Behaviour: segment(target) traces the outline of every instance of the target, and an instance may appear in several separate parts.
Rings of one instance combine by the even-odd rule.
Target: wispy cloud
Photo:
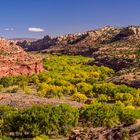
[[[34,32],[44,32],[45,30],[41,28],[31,27],[27,29],[29,30],[27,31]]]
[[[6,28],[3,30],[8,31],[13,31],[15,29],[13,28]]]

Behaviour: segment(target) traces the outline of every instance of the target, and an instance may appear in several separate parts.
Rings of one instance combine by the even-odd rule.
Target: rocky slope
[[[0,77],[10,75],[27,75],[40,72],[44,69],[43,68],[42,63],[40,59],[26,53],[22,48],[18,46],[13,42],[4,39],[0,39]]]
[[[135,87],[140,87],[140,75],[139,77],[140,69],[139,71],[140,64],[139,59],[140,61],[140,26],[130,26],[123,28],[115,28],[110,26],[106,26],[106,27],[99,29],[82,33],[74,34],[70,34],[53,38],[47,36],[40,40],[31,43],[21,44],[23,43],[19,44],[24,48],[29,51],[40,51],[46,53],[58,54],[77,55],[83,55],[87,56],[94,57],[94,61],[87,63],[91,65],[95,64],[101,66],[99,65],[104,65],[113,68],[118,73],[114,76],[116,77],[111,78],[112,81],[119,84],[122,83]]]
[[[70,135],[69,140],[84,140],[82,139],[87,140],[129,140],[127,139],[132,140],[139,140],[140,138],[140,129],[139,131],[140,124],[140,120],[137,120],[137,122],[135,124],[127,126],[123,125],[119,125],[112,127],[114,128],[106,129],[101,127],[99,128],[91,128],[87,129],[81,128],[74,128],[71,133],[71,137]]]

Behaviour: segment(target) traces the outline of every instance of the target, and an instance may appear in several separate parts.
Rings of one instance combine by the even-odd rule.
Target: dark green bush
[[[31,107],[21,110],[15,110],[14,108],[5,106],[0,106],[0,130],[1,130],[0,134],[7,136],[11,136],[10,135],[12,131],[12,134],[17,135],[24,138],[25,137],[33,137],[44,134],[44,135],[49,136],[56,136],[60,135],[67,136],[73,127],[77,126],[81,126],[84,127],[84,126],[91,127],[105,127],[109,128],[112,127],[117,124],[123,124],[128,125],[132,124],[136,122],[136,120],[140,118],[140,109],[129,106],[130,107],[125,107],[124,105],[120,104],[110,105],[98,103],[94,103],[94,104],[84,106],[78,109],[75,108],[68,105],[61,105],[55,106],[51,105],[47,106],[35,106]]]
[[[4,77],[0,79],[0,84],[4,86],[5,87],[12,86],[14,83],[14,78],[11,76],[7,77]]]
[[[135,123],[138,118],[140,118],[140,109],[133,109],[125,108],[120,116],[120,118],[121,122],[125,124],[126,125],[130,125]]]
[[[99,127],[103,126],[104,127],[111,127],[115,125],[115,124],[119,124],[121,123],[127,125],[128,125],[132,124],[136,122],[136,119],[140,118],[140,109],[131,109],[123,106],[113,105],[109,105],[98,103],[90,105],[81,108],[80,111],[79,121],[80,121],[82,125],[86,126]]]
[[[4,136],[0,136],[0,140],[14,140],[12,138]]]
[[[0,105],[0,119],[2,119],[7,113],[11,112],[16,111],[16,109],[10,106]]]
[[[27,79],[27,77],[21,76],[8,76],[6,77],[2,77],[0,80],[0,85],[3,85],[5,87],[13,86],[14,85],[18,85],[19,82],[27,81],[25,82],[29,81]]]
[[[114,110],[112,106],[111,106],[98,103],[95,104],[86,106],[80,109],[80,122],[82,122],[82,125],[97,127],[102,127],[100,126],[106,127],[110,127],[114,125],[119,123],[119,116],[116,114],[119,112],[115,111]]]
[[[10,113],[4,116],[3,119],[2,133],[3,135],[11,132],[16,133],[20,134],[19,135],[25,137],[23,136],[29,135],[32,137],[37,136],[42,134],[51,135],[56,135],[54,136],[61,135],[66,135],[70,132],[71,128],[75,126],[78,122],[78,111],[77,109],[67,105],[61,105],[57,106],[36,106],[22,110],[19,111],[15,113]]]

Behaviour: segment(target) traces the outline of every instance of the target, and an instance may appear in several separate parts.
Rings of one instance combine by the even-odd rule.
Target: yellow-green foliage
[[[20,136],[25,137],[29,136],[32,137],[36,137],[32,140],[45,140],[49,139],[45,136],[53,137],[62,136],[66,136],[71,133],[70,132],[73,127],[81,126],[82,127],[86,126],[89,127],[113,127],[118,124],[122,124],[129,125],[133,124],[137,121],[136,120],[140,118],[140,108],[126,107],[123,105],[119,104],[111,105],[99,103],[94,103],[92,104],[83,106],[80,108],[70,107],[72,106],[61,104],[63,105],[52,106],[54,105],[42,106],[36,106],[25,108],[27,109],[18,110],[11,107],[5,106],[0,106],[0,133],[1,135],[12,136],[10,135],[12,132],[13,136],[17,136],[16,133],[20,134]],[[8,139],[5,138],[0,136],[1,139],[7,140],[11,140],[10,138]]]
[[[63,95],[63,87],[62,86],[48,85],[46,84],[44,88],[44,89],[38,91],[38,95],[42,95],[42,96],[50,98],[53,97],[62,97]]]
[[[29,77],[29,81],[28,79],[29,84],[34,84],[38,87],[37,88],[38,95],[51,98],[52,97],[61,97],[64,95],[70,95],[70,96],[77,92],[80,92],[81,94],[85,94],[85,96],[90,97],[90,98],[94,96],[94,92],[92,92],[93,84],[93,83],[104,80],[106,78],[114,73],[114,71],[106,67],[101,66],[101,67],[86,65],[85,63],[93,59],[91,58],[80,56],[62,56],[50,55],[46,55],[46,59],[45,57],[43,61],[44,62],[44,66],[47,70],[47,72],[43,72],[37,75],[35,74]],[[24,86],[24,83],[23,86],[21,85],[22,89]]]
[[[74,93],[71,97],[71,99],[74,101],[80,102],[84,102],[88,99],[85,95],[78,92]]]
[[[42,106],[35,106],[20,110],[12,110],[14,109],[6,106],[0,106],[0,122],[3,121],[0,125],[0,130],[1,130],[0,134],[10,136],[11,131],[14,135],[17,133],[24,137],[29,135],[31,137],[37,137],[33,139],[36,140],[47,140],[46,136],[43,135],[52,136],[56,136],[60,135],[67,136],[70,132],[72,128],[73,127],[74,127],[78,124],[78,120],[79,114],[78,109],[70,106],[68,105],[60,104],[62,105],[52,106],[54,105]]]
[[[77,90],[82,93],[83,93],[87,96],[92,96],[92,90],[93,86],[90,84],[83,82],[79,83],[75,86],[77,86]]]
[[[111,76],[114,72],[114,71],[106,67],[101,66],[101,67],[86,65],[85,63],[93,59],[91,58],[80,56],[61,56],[51,55],[47,55],[45,59],[44,57],[44,66],[48,71],[47,73],[43,72],[43,73],[38,74],[38,78],[35,78],[37,82],[34,83],[37,83],[38,90],[38,94],[43,96],[50,97],[59,97],[62,95],[71,95],[75,93],[76,92],[81,92],[79,93],[84,94],[88,97],[92,97],[94,96],[94,92],[92,91],[93,85],[93,83],[97,83],[96,82],[105,80],[108,76]],[[44,83],[48,85],[46,85],[44,87]]]
[[[37,136],[32,139],[33,140],[49,140],[48,136],[42,135],[38,136]]]
[[[110,82],[108,84],[107,79],[114,74],[113,70],[107,67],[102,66],[100,67],[93,65],[93,66],[85,64],[89,61],[94,59],[90,58],[81,56],[65,56],[47,55],[43,55],[44,59],[43,60],[44,67],[46,68],[46,71],[38,74],[34,74],[31,76],[26,77],[22,76],[12,77],[13,76],[5,77],[1,78],[0,81],[1,89],[5,88],[10,86],[17,85],[26,93],[28,94],[37,93],[37,95],[50,98],[54,97],[56,98],[60,98],[64,96],[69,97],[78,92],[87,97],[91,99],[96,99],[96,101],[101,102],[110,103],[114,103],[117,101],[122,103],[127,106],[130,105],[140,106],[140,90],[138,89],[132,88],[125,85],[116,85]],[[29,90],[32,86],[34,89]]]

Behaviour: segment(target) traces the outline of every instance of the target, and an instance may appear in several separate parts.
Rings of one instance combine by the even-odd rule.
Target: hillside
[[[16,43],[3,39],[1,39],[0,42],[0,77],[4,76],[13,75],[29,75],[35,73],[41,72],[43,69],[42,63],[40,59],[33,56],[27,53],[20,47],[16,45],[14,44]]]
[[[117,72],[116,76],[110,79],[114,82],[118,84],[122,83],[135,87],[140,87],[139,76],[139,70],[140,40],[140,27],[138,26],[130,26],[123,28],[115,28],[110,26],[106,26],[106,27],[99,29],[85,32],[85,33],[70,34],[53,38],[47,36],[37,41],[33,42],[29,44],[24,42],[24,43],[19,44],[26,50],[31,51],[40,51],[44,53],[58,54],[60,55],[64,54],[69,55],[80,55],[89,56],[94,58],[94,60],[87,63],[91,65],[95,64],[99,66],[103,65],[109,67],[113,69]]]

